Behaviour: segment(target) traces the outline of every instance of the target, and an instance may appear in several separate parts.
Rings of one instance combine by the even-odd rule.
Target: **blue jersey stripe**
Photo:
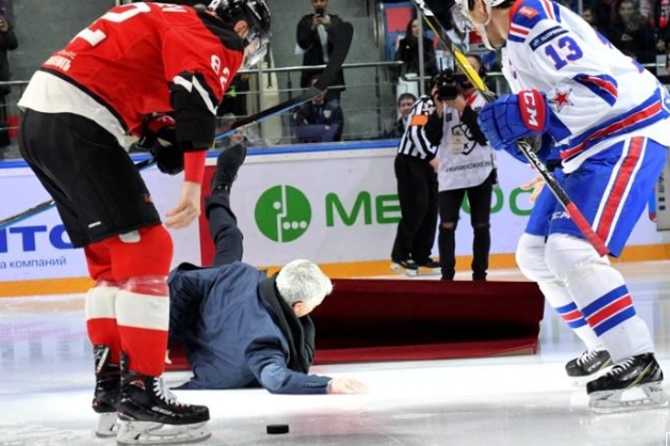
[[[583,308],[582,312],[585,317],[588,318],[595,313],[601,309],[605,307],[614,301],[628,294],[627,286],[623,285],[607,293],[590,304]]]
[[[660,120],[668,118],[670,114],[665,108],[661,107],[659,112],[649,115],[630,125],[625,126],[621,128],[615,128],[617,123],[626,119],[660,102],[662,98],[658,88],[650,97],[641,104],[606,121],[585,131],[571,139],[567,145],[561,145],[561,151],[570,151],[587,141],[589,142],[582,149],[575,153],[570,154],[568,158],[572,158],[585,150],[589,147],[600,142],[604,139],[632,132],[633,131],[653,124]],[[592,137],[606,129],[612,125],[612,131],[592,139]],[[563,156],[564,161],[567,158]]]
[[[614,315],[600,323],[598,326],[594,327],[594,331],[598,337],[600,336],[621,323],[635,316],[636,314],[634,307],[630,307]]]
[[[568,326],[573,329],[576,329],[584,326],[587,324],[586,320],[582,318],[571,322],[568,322]]]
[[[611,76],[605,75],[592,76],[584,74],[580,74],[573,77],[574,80],[580,83],[606,102],[611,106],[615,104],[618,96],[617,83]]]
[[[578,309],[575,303],[573,302],[564,306],[555,308],[555,311],[560,314],[565,314],[569,313]]]

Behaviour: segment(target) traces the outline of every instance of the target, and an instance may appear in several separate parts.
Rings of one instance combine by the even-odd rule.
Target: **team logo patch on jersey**
[[[519,9],[518,13],[530,19],[534,18],[535,17],[539,14],[538,11],[531,7],[527,6],[524,6]]]
[[[532,50],[534,51],[546,43],[552,40],[561,35],[568,33],[568,30],[559,26],[555,26],[543,32],[532,40],[530,44]]]
[[[548,101],[550,105],[556,112],[560,112],[564,106],[569,105],[573,105],[573,104],[569,97],[573,89],[569,89],[565,91],[555,90],[552,97],[548,97]]]

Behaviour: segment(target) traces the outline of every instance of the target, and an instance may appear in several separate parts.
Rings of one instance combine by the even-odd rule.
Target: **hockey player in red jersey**
[[[84,248],[90,276],[96,282],[86,295],[86,316],[89,338],[94,346],[96,383],[92,409],[103,415],[97,432],[101,435],[116,435],[115,424],[117,413],[120,423],[116,441],[123,444],[145,444],[196,441],[210,436],[205,423],[209,420],[208,407],[178,403],[162,382],[169,318],[167,278],[172,258],[172,243],[142,179],[124,147],[127,135],[141,137],[152,131],[171,145],[156,154],[159,168],[174,173],[184,168],[184,182],[176,206],[167,213],[166,226],[175,230],[190,225],[200,212],[200,195],[206,151],[214,139],[216,111],[229,83],[243,64],[250,67],[264,55],[270,36],[270,15],[265,0],[213,0],[205,12],[179,5],[143,2],[115,7],[74,37],[65,48],[53,54],[34,75],[18,105],[22,108],[20,146],[22,155],[55,201],[73,246]],[[171,429],[159,429],[163,425],[172,425]]]

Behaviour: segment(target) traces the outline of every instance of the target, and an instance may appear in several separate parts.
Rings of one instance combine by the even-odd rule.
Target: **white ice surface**
[[[210,407],[212,437],[202,445],[293,445],[346,446],[407,445],[416,446],[445,445],[621,446],[666,445],[666,432],[670,432],[670,409],[653,410],[610,415],[595,415],[588,410],[585,389],[572,387],[564,375],[563,364],[581,350],[580,344],[560,320],[548,311],[542,326],[540,351],[538,355],[461,360],[359,364],[316,367],[314,373],[355,376],[369,385],[369,394],[355,396],[275,396],[261,390],[218,391],[177,391],[177,395],[185,402],[205,404]],[[93,431],[96,417],[90,408],[93,380],[91,353],[85,333],[82,295],[0,299],[0,446],[93,445],[115,445],[115,440],[94,438]],[[627,273],[639,314],[649,323],[657,344],[658,355],[665,370],[670,372],[670,262],[652,264],[646,269],[638,267]],[[291,432],[284,435],[266,435],[265,425],[289,423]],[[176,384],[188,377],[184,372],[167,375],[168,384]]]

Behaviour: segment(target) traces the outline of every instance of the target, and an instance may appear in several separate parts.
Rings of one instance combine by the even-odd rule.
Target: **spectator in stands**
[[[326,102],[327,91],[316,96],[309,102],[298,108],[294,113],[292,119],[292,125],[296,134],[296,140],[301,143],[316,142],[320,142],[341,141],[344,124],[344,120],[341,107],[331,102]],[[315,85],[318,79],[317,75],[310,80],[309,86]]]
[[[598,30],[598,17],[593,7],[586,5],[582,11],[581,16],[593,29]]]
[[[327,13],[329,0],[310,0],[314,12],[306,15],[301,18],[297,26],[297,43],[296,52],[303,55],[303,66],[326,65],[334,48],[334,38],[333,31],[342,20],[336,15]],[[340,70],[333,83],[334,87],[329,89],[326,101],[339,106],[341,94],[345,89],[344,71]],[[315,75],[319,75],[323,71],[320,69],[305,69],[302,73],[300,86],[306,88],[311,85],[310,81]]]
[[[0,82],[5,82],[10,80],[11,76],[8,57],[8,52],[18,48],[18,41],[12,26],[7,17],[4,9],[0,9]],[[6,97],[11,93],[11,87],[4,85],[0,85],[0,159],[4,159],[5,153],[10,143],[7,115]]]
[[[615,5],[617,0],[593,0],[589,3],[584,4],[591,7],[594,13],[598,20],[597,23],[598,29],[603,30],[608,30],[611,24],[616,10]]]
[[[419,54],[419,22],[417,18],[413,18],[408,23],[406,30],[405,37],[400,40],[396,54],[395,60],[404,62],[403,74],[408,74],[410,73],[418,75],[420,73]],[[438,72],[435,50],[433,41],[424,35],[423,37],[423,45],[424,69],[426,78],[429,79]]]
[[[228,136],[220,139],[219,138],[215,139],[215,148],[220,149],[225,149],[234,145],[241,144],[245,149],[252,145],[258,139],[250,128],[239,128]],[[217,119],[217,128],[216,133],[219,135],[229,129],[231,124],[236,121],[236,117],[233,113],[228,113]]]
[[[606,32],[606,36],[614,46],[624,53],[634,58],[641,63],[655,62],[656,46],[656,40],[653,27],[640,13],[639,9],[633,0],[618,0],[617,7],[617,14]]]
[[[417,99],[412,93],[404,93],[399,96],[397,105],[399,117],[392,127],[388,130],[384,136],[387,138],[401,138],[407,127],[409,114],[413,105]]]

